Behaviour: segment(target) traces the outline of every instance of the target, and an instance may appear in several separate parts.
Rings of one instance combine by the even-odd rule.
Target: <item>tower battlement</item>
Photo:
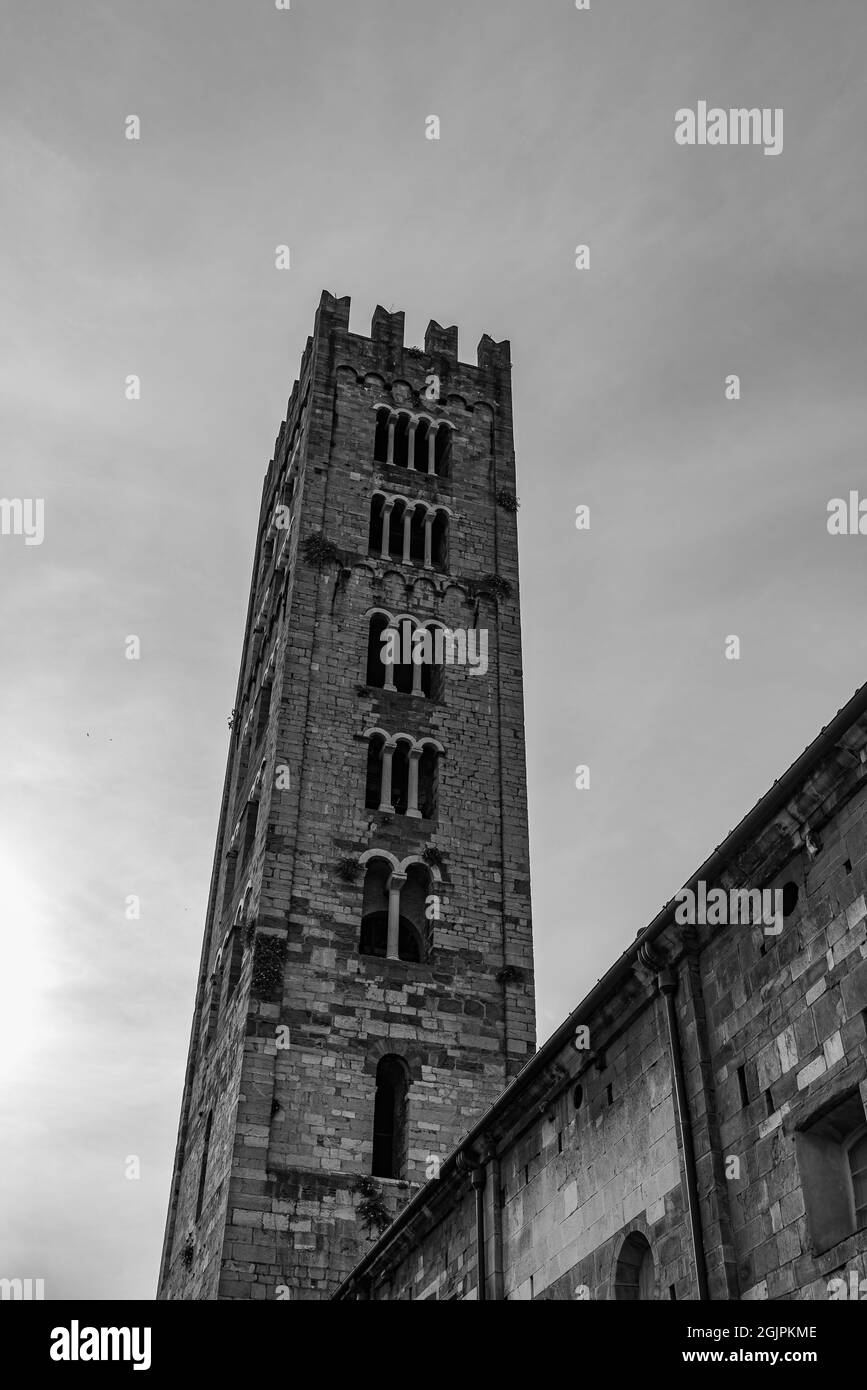
[[[510,371],[510,344],[508,340],[497,343],[486,333],[478,343],[476,365],[458,361],[458,326],[444,327],[434,320],[430,320],[425,331],[423,350],[405,345],[405,312],[390,311],[377,304],[372,317],[369,337],[351,333],[349,326],[351,300],[349,296],[339,298],[323,290],[317,314],[317,328],[324,334],[342,334],[357,344],[366,343],[374,344],[389,358],[398,360],[405,354],[414,354],[430,360],[437,358],[463,372],[481,388],[486,378],[495,379]]]

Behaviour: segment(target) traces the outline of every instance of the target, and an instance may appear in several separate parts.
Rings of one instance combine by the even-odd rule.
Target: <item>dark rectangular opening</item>
[[[741,1108],[745,1108],[749,1103],[749,1099],[746,1080],[745,1066],[742,1065],[737,1068],[737,1075]]]

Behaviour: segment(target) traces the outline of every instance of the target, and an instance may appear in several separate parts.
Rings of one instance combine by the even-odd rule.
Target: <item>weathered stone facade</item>
[[[370,339],[349,332],[349,301],[325,293],[265,480],[202,957],[158,1297],[169,1299],[321,1298],[333,1291],[370,1243],[370,1228],[395,1214],[520,1070],[535,1046],[509,345],[482,338],[475,367],[457,361],[457,331],[430,323],[423,350],[403,347],[403,314],[376,309]],[[450,629],[488,632],[488,670],[455,664],[431,670],[428,688],[410,666],[403,680],[378,657],[381,626],[397,631],[436,619]]]
[[[723,890],[691,925],[682,892],[656,917],[535,1057],[344,1282],[338,1299],[478,1299],[483,1252],[483,1297],[494,1299],[822,1299],[867,1296],[867,689],[863,687],[686,884],[695,897]],[[780,892],[767,925],[731,910],[731,889]],[[727,922],[715,921],[724,893]]]

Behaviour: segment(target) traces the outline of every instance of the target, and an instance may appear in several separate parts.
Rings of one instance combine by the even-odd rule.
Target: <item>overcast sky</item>
[[[539,1037],[542,1041],[865,678],[865,538],[827,535],[827,501],[867,485],[865,465],[865,0],[595,0],[586,14],[562,0],[294,0],[284,13],[269,0],[171,0],[6,4],[1,78],[2,497],[46,499],[44,543],[0,536],[2,700],[0,1277],[45,1277],[47,1298],[154,1296],[262,480],[322,288],[352,296],[352,330],[367,334],[375,304],[406,311],[408,345],[421,343],[427,319],[460,326],[460,358],[472,362],[481,333],[512,340]],[[698,104],[784,108],[784,150],[676,145],[675,110]],[[124,378],[141,375],[142,401],[125,401]],[[291,246],[291,271],[275,270],[274,247]],[[575,790],[576,764],[591,765],[591,790]],[[141,637],[141,661],[123,659],[128,634]],[[741,400],[724,399],[728,373],[741,376]],[[723,659],[727,635],[741,637],[741,660]],[[141,921],[124,918],[128,894],[141,895]],[[141,141],[123,138],[127,115],[140,116]],[[573,527],[580,503],[592,507],[589,533]],[[590,245],[590,270],[575,270],[576,244]],[[440,116],[441,141],[425,140],[427,115]],[[141,1179],[125,1178],[127,1156],[140,1157]]]

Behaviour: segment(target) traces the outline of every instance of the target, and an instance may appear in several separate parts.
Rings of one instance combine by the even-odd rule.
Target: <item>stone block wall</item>
[[[686,885],[695,896],[721,889],[727,903],[723,920],[688,920],[679,893],[639,937],[482,1119],[397,1225],[383,1236],[337,1293],[338,1298],[480,1297],[475,1192],[484,1191],[485,1297],[493,1299],[817,1299],[845,1297],[867,1277],[867,1206],[859,1207],[852,1175],[864,1166],[867,1114],[867,686],[856,695]],[[779,914],[767,922],[730,907],[732,892],[764,890]]]

